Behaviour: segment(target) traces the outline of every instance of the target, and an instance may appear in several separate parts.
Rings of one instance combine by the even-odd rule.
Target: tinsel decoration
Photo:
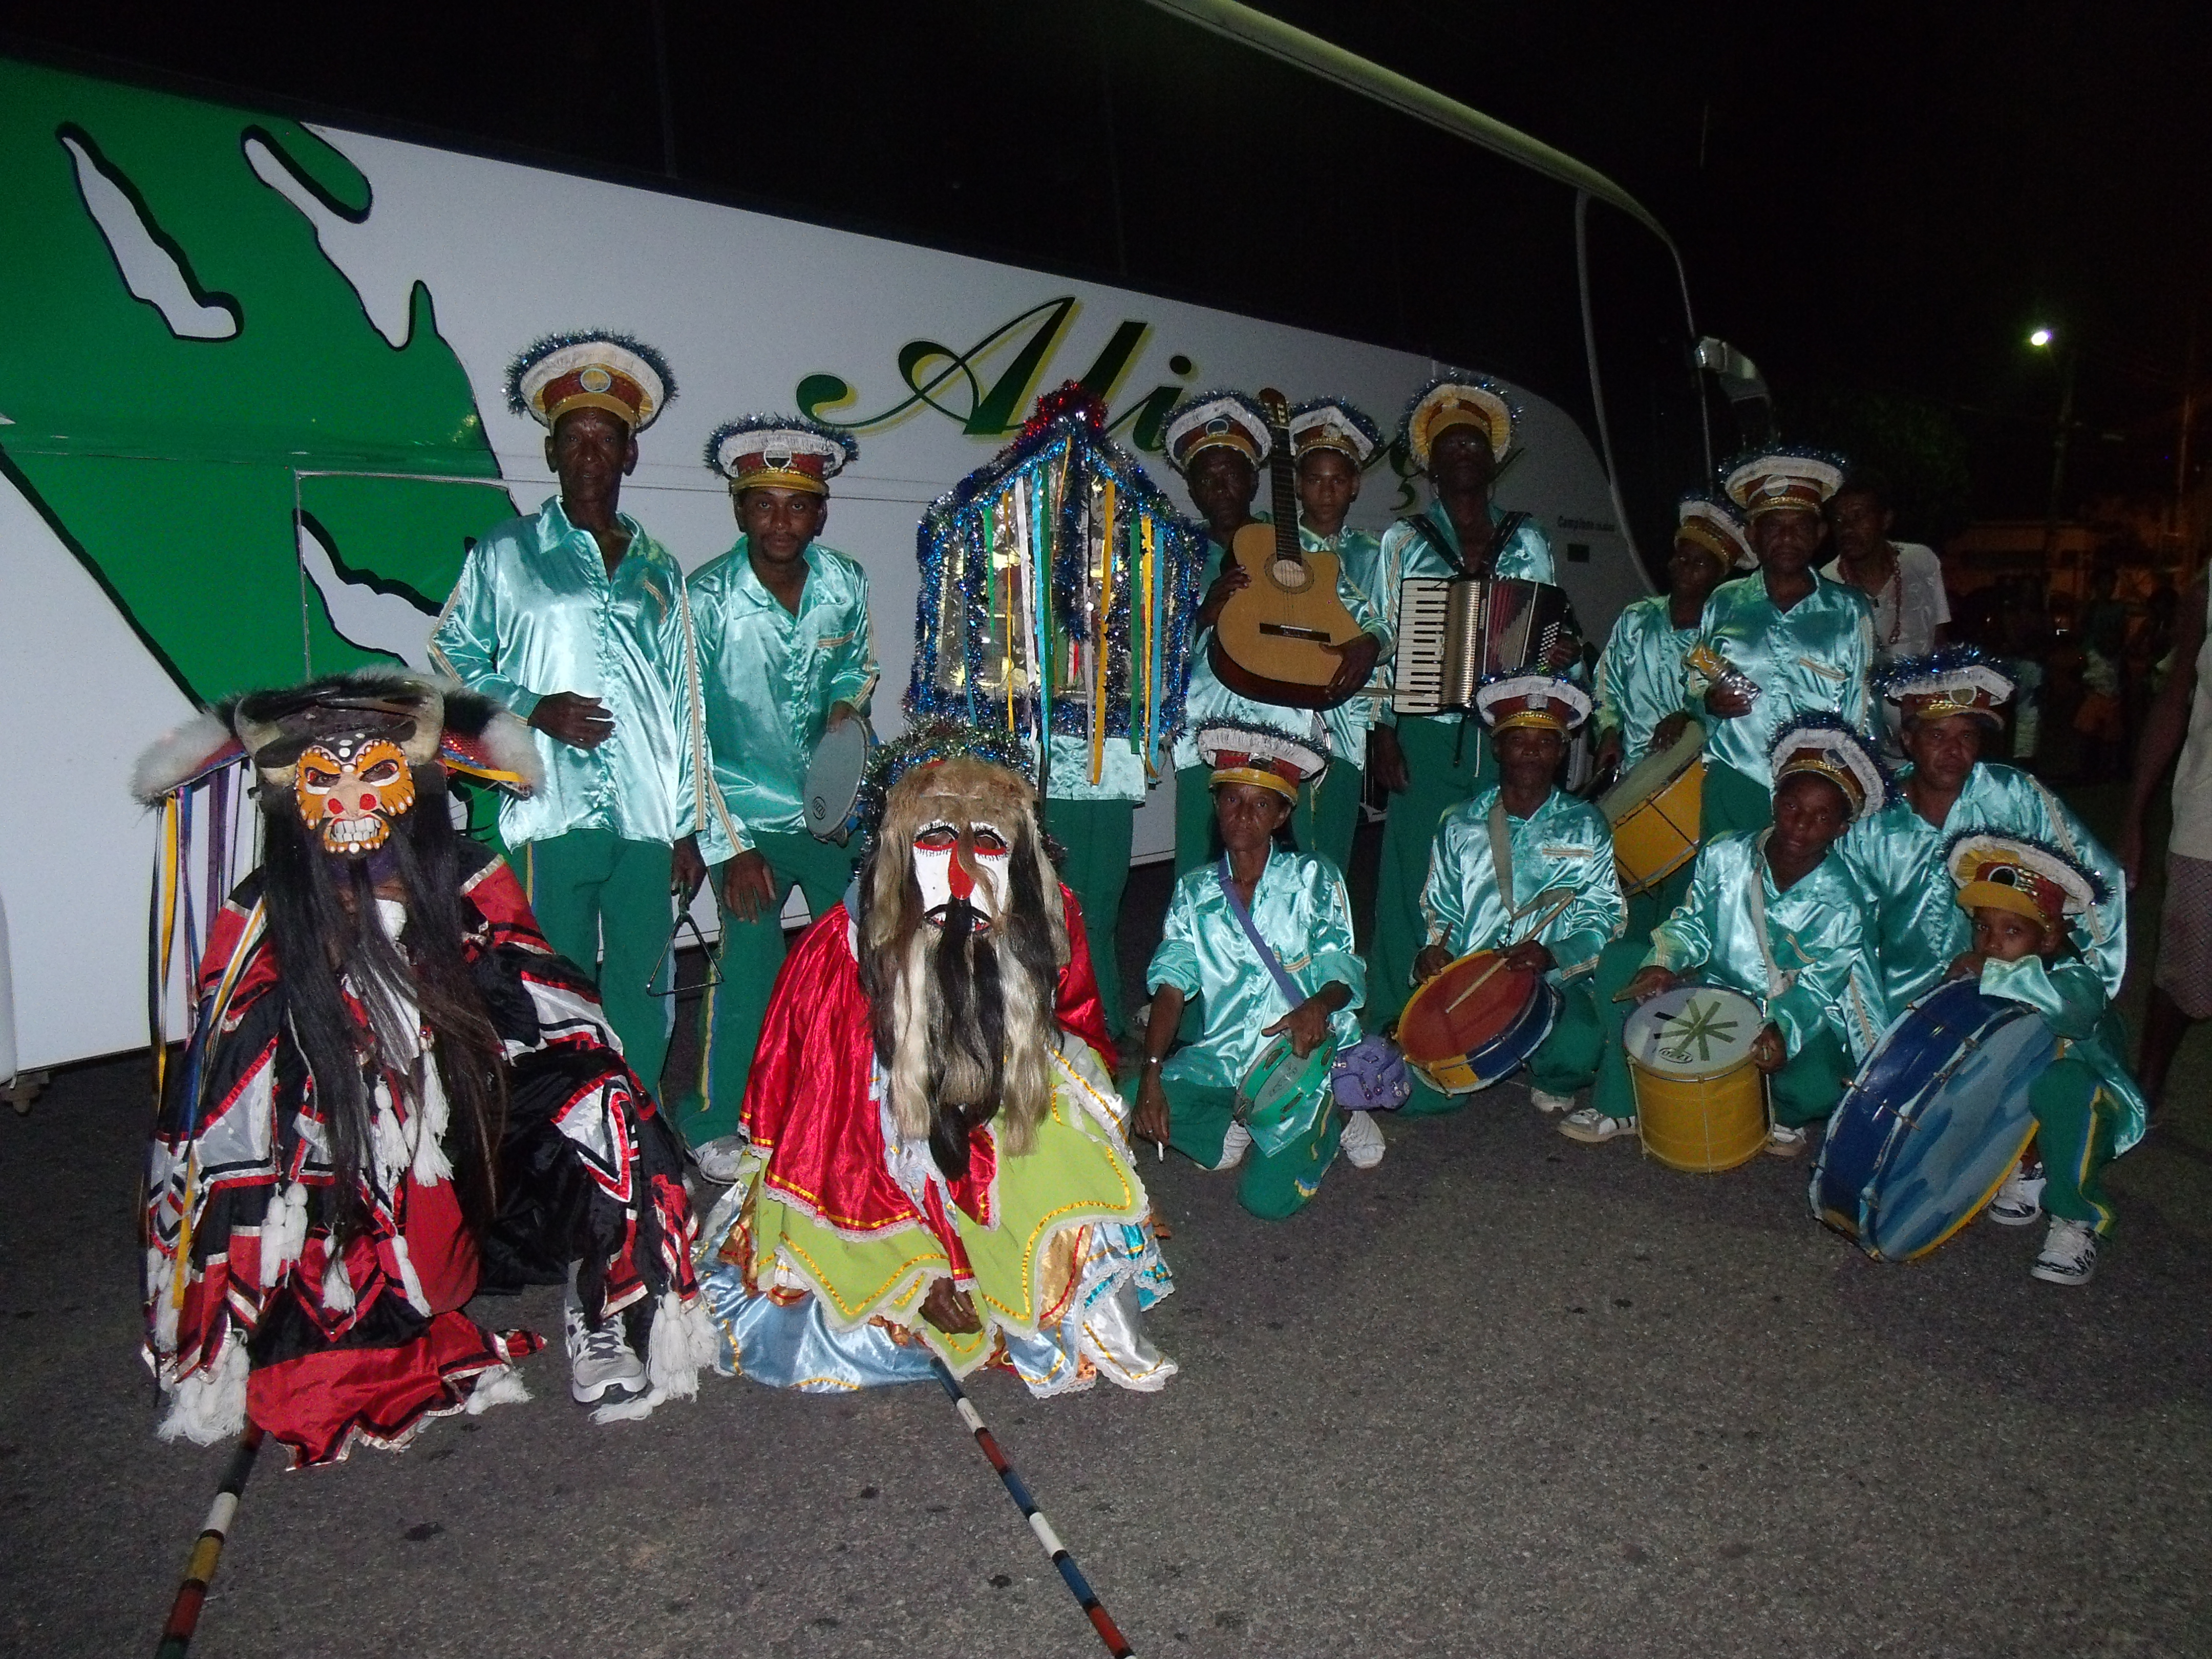
[[[1799,714],[1775,734],[1769,749],[1770,762],[1778,775],[1784,761],[1799,749],[1821,748],[1834,755],[1861,785],[1865,802],[1852,821],[1879,811],[1899,798],[1896,781],[1863,731],[1832,711],[1816,710]]]
[[[1040,775],[1048,764],[1048,732],[1082,739],[1088,779],[1101,780],[1109,742],[1126,743],[1156,773],[1184,723],[1184,697],[1206,549],[1204,532],[1178,515],[1137,463],[1107,436],[1104,404],[1073,381],[1044,396],[1012,445],[929,506],[918,527],[916,647],[906,708],[915,718],[953,718],[1025,738],[1035,745]]]
[[[934,716],[918,719],[896,738],[872,750],[854,809],[863,833],[872,836],[879,823],[889,793],[909,770],[968,756],[1025,775],[1029,760],[1018,735],[1001,728],[987,727],[959,718]]]

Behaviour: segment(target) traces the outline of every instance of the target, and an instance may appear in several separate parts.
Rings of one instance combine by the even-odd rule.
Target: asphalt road
[[[1561,1139],[1510,1085],[1451,1119],[1389,1126],[1389,1157],[1372,1173],[1339,1165],[1306,1213],[1276,1226],[1243,1215],[1228,1179],[1147,1162],[1178,1284],[1152,1329],[1183,1371],[1163,1394],[1033,1401],[1007,1377],[977,1378],[977,1402],[1140,1655],[2191,1656],[2212,1653],[2212,1029],[2186,1050],[2175,1119],[2112,1172],[2123,1222],[2091,1287],[2064,1291],[2027,1277],[2040,1231],[1978,1224],[1923,1264],[1875,1266],[1807,1218],[1803,1164],[1765,1160],[1720,1178],[1673,1174],[1622,1144],[1586,1150]],[[823,1399],[718,1380],[642,1425],[592,1427],[550,1353],[529,1363],[532,1402],[431,1425],[410,1452],[289,1474],[269,1455],[247,1492],[194,1652],[214,1656],[1087,1655],[1103,1651],[942,1395],[932,1386]],[[35,1656],[149,1653],[227,1455],[154,1440],[155,1404],[138,1358],[130,1204],[146,1111],[143,1059],[64,1073],[27,1117],[0,1115],[0,1329],[10,1341],[0,1404],[0,1544],[9,1564],[0,1646]],[[544,1292],[477,1311],[557,1334],[557,1305]]]

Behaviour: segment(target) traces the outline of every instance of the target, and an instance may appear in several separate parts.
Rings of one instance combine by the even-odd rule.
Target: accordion
[[[1401,583],[1392,707],[1399,714],[1425,715],[1471,709],[1477,687],[1486,678],[1542,662],[1552,647],[1571,629],[1571,611],[1565,588],[1524,580],[1413,577]]]

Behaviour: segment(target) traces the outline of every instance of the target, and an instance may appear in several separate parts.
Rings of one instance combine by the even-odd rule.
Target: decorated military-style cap
[[[1443,433],[1458,426],[1474,426],[1483,433],[1495,458],[1501,460],[1510,446],[1520,413],[1504,386],[1486,376],[1455,370],[1429,382],[1412,398],[1404,418],[1403,434],[1409,457],[1416,471],[1426,471],[1436,441]]]
[[[1481,685],[1475,693],[1476,712],[1487,727],[1499,732],[1517,727],[1533,727],[1557,732],[1563,736],[1582,726],[1593,708],[1589,694],[1565,677],[1540,671],[1499,676]]]
[[[1185,401],[1169,414],[1164,427],[1164,442],[1168,460],[1180,472],[1187,471],[1191,459],[1206,449],[1221,446],[1236,450],[1256,467],[1267,459],[1272,445],[1266,417],[1256,401],[1242,392],[1223,390],[1205,393]]]
[[[252,692],[227,700],[149,747],[134,769],[131,793],[146,805],[243,759],[251,762],[263,782],[289,787],[301,755],[311,747],[331,743],[349,749],[368,740],[385,740],[399,749],[411,767],[438,762],[448,770],[476,775],[527,796],[543,783],[542,763],[528,727],[495,701],[449,682],[397,670],[364,670],[321,678],[292,688]]]
[[[2095,873],[2066,854],[2034,838],[1996,835],[1983,830],[1967,830],[1952,837],[1945,849],[1946,864],[1958,889],[1957,902],[1968,911],[1990,907],[2010,910],[2053,927],[2103,902],[2106,890]]]
[[[1345,455],[1357,470],[1365,468],[1382,448],[1382,434],[1370,418],[1351,404],[1338,399],[1314,399],[1293,409],[1288,426],[1294,456],[1301,459],[1311,453],[1328,449]]]
[[[1841,456],[1825,451],[1785,447],[1741,457],[1723,467],[1725,495],[1753,519],[1774,511],[1820,511],[1840,486],[1849,463]]]
[[[546,336],[524,349],[510,364],[507,375],[508,401],[514,412],[530,416],[550,430],[563,414],[580,408],[596,408],[615,414],[635,433],[650,426],[678,392],[667,363],[658,351],[629,336],[614,333],[571,332]]]
[[[732,494],[757,487],[781,488],[827,495],[828,482],[857,458],[857,442],[848,434],[800,416],[756,415],[725,423],[710,434],[704,451],[705,464],[727,479]]]
[[[1678,544],[1687,541],[1705,550],[1721,562],[1723,570],[1748,570],[1756,567],[1757,558],[1747,538],[1743,520],[1724,498],[1694,491],[1681,497],[1678,506],[1678,526],[1673,539]]]
[[[1972,715],[1995,726],[2002,726],[2002,707],[2015,695],[2017,684],[1972,645],[1963,645],[1919,656],[1900,658],[1876,671],[1870,678],[1874,689],[1899,707],[1906,720],[1932,721],[1959,714]]]
[[[1842,790],[1847,803],[1849,822],[1855,823],[1869,811],[1887,802],[1891,785],[1888,777],[1862,735],[1838,717],[1828,713],[1802,716],[1778,732],[1770,750],[1773,781],[1778,791],[1787,776],[1807,772],[1826,778]]]
[[[1328,762],[1328,743],[1317,720],[1311,738],[1302,739],[1271,727],[1240,721],[1213,722],[1200,728],[1195,743],[1201,759],[1212,769],[1208,784],[1250,784],[1273,791],[1293,800],[1300,784],[1326,770]]]

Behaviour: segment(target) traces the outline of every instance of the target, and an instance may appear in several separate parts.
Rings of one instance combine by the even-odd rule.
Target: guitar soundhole
[[[1286,592],[1302,592],[1311,585],[1313,579],[1310,568],[1302,559],[1276,558],[1269,567],[1270,578],[1276,586]]]

